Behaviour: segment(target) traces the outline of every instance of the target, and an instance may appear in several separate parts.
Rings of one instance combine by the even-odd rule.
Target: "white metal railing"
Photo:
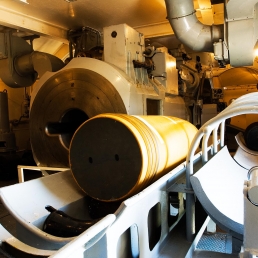
[[[186,172],[186,207],[187,239],[191,241],[195,233],[194,224],[195,209],[194,204],[195,202],[193,193],[191,193],[192,187],[190,182],[190,178],[193,173],[193,168],[195,161],[201,159],[204,165],[208,160],[208,153],[211,152],[214,156],[218,151],[218,142],[222,148],[224,143],[225,120],[231,117],[243,114],[258,114],[258,93],[251,93],[241,97],[235,101],[223,111],[214,118],[210,120],[201,127],[195,136],[190,147],[186,160],[176,168],[145,189],[141,192],[125,201],[122,206],[123,210],[117,211],[115,215],[109,216],[102,221],[101,224],[96,224],[66,245],[51,257],[84,257],[90,248],[97,243],[101,236],[105,235],[106,244],[100,246],[105,253],[105,257],[112,258],[116,257],[115,253],[117,244],[119,240],[117,235],[121,234],[134,225],[139,228],[139,248],[143,257],[156,257],[160,245],[170,230],[167,226],[163,227],[166,223],[162,223],[161,237],[159,242],[152,251],[149,250],[147,238],[145,234],[147,230],[148,211],[157,203],[161,203],[161,210],[163,213],[166,207],[162,205],[167,205],[167,198],[165,195],[174,180]],[[34,167],[34,170],[45,170],[60,171],[67,170],[67,168],[56,168]],[[19,166],[20,172],[19,182],[24,182],[23,169],[31,169],[33,167]],[[203,137],[201,153],[195,154],[197,148]],[[208,140],[212,133],[212,147],[208,145]],[[218,141],[218,132],[221,138]],[[141,212],[139,216],[139,209]]]
[[[213,132],[212,140],[213,148],[213,155],[217,153],[218,149],[217,145],[218,141],[217,140],[218,130],[220,127],[220,147],[224,147],[224,141],[225,123],[226,119],[236,116],[244,114],[258,114],[258,92],[254,92],[242,96],[237,99],[233,102],[225,109],[215,117],[205,123],[198,131],[193,140],[188,153],[186,160],[186,185],[187,189],[192,189],[190,178],[193,173],[193,160],[194,154],[196,150],[200,143],[201,139],[203,139],[202,144],[202,161],[204,165],[208,160],[208,140]],[[195,215],[195,205],[194,194],[188,193],[186,195],[186,218],[187,240],[192,241],[194,237],[195,233],[195,223],[194,219]]]
[[[99,257],[113,258],[120,257],[117,253],[120,239],[124,232],[130,229],[132,249],[134,253],[134,257],[139,257],[139,252],[143,258],[144,257],[152,258],[157,257],[160,250],[160,247],[166,238],[167,234],[172,230],[176,223],[169,227],[167,219],[168,207],[168,198],[167,194],[178,179],[185,174],[186,163],[184,162],[175,168],[139,193],[128,199],[123,202],[113,216],[115,216],[114,222],[110,216],[110,226],[109,224],[105,231],[105,223],[101,229],[97,223],[95,224],[51,256],[51,258],[68,258],[75,257],[79,258],[90,257],[97,257],[96,253],[100,255]],[[162,221],[161,226],[160,237],[154,248],[150,251],[148,232],[148,218],[150,210],[158,203],[160,204],[160,209]],[[197,153],[194,157],[194,163],[201,159],[201,154]],[[104,219],[103,222],[107,221],[107,216]],[[102,240],[99,235],[103,236]],[[181,217],[177,219],[179,221]]]
[[[35,166],[31,166],[19,165],[17,166],[18,174],[18,182],[20,183],[24,182],[24,169],[26,170],[30,170],[41,171],[43,176],[48,176],[49,174],[45,171],[55,171],[59,172],[68,170],[71,168],[65,168],[49,167]]]

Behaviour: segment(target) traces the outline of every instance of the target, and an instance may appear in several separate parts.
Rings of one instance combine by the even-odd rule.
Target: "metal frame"
[[[80,258],[87,257],[102,257],[111,258],[118,257],[117,252],[117,246],[121,240],[121,236],[129,229],[131,233],[132,249],[134,249],[134,257],[139,257],[137,252],[140,252],[141,257],[156,258],[159,254],[161,247],[165,242],[166,238],[169,233],[176,225],[184,214],[181,214],[176,222],[169,227],[167,222],[168,202],[167,196],[168,192],[171,192],[172,187],[185,173],[186,165],[185,161],[165,175],[145,189],[139,193],[123,202],[113,216],[117,216],[114,220],[105,232],[105,227],[101,228],[96,224],[67,244],[50,257],[60,258],[59,257],[65,258],[76,257]],[[159,239],[152,250],[150,250],[148,232],[148,218],[150,210],[158,203],[160,204],[161,220],[161,234]],[[201,157],[201,153],[197,153],[194,157],[194,163],[200,161]],[[107,216],[100,221],[107,221]],[[103,234],[98,232],[104,232]]]
[[[190,177],[194,172],[193,167],[196,162],[201,160],[204,165],[209,159],[209,152],[213,157],[219,151],[219,147],[224,147],[224,142],[225,120],[231,117],[247,113],[258,114],[258,93],[251,93],[241,97],[235,101],[227,108],[214,118],[202,126],[196,135],[191,145],[186,161],[182,163],[177,167],[152,184],[141,192],[123,202],[116,213],[104,218],[100,221],[102,226],[97,223],[83,233],[67,244],[51,257],[75,257],[82,257],[87,254],[89,257],[96,252],[102,252],[106,258],[116,257],[117,244],[120,240],[120,236],[129,229],[132,231],[138,230],[138,247],[142,257],[156,257],[166,237],[173,228],[176,223],[169,228],[167,224],[167,193],[171,191],[178,179],[186,173],[186,204],[187,238],[191,240],[195,233],[194,229],[195,223],[194,219],[195,215],[195,204],[194,195],[190,181]],[[147,221],[149,212],[158,202],[161,206],[161,235],[159,241],[152,250],[149,249]],[[62,171],[67,170],[67,168],[51,168],[41,167],[19,166],[19,181],[24,182],[23,169]],[[203,137],[202,147],[202,151],[196,154],[194,153]],[[208,146],[208,140],[212,134],[212,140],[213,145]],[[196,237],[193,247],[198,242]],[[220,139],[218,139],[218,133],[220,133]],[[203,230],[206,225],[207,220],[204,225]]]
[[[59,172],[69,170],[69,168],[62,168],[50,167],[34,166],[29,166],[19,165],[17,166],[18,174],[18,181],[19,183],[23,183],[24,181],[24,169],[31,170],[41,171],[43,176],[48,176],[49,174],[45,171],[55,171]]]
[[[68,43],[67,36],[68,29],[63,27],[52,24],[46,21],[44,21],[34,18],[23,13],[12,10],[3,6],[0,6],[0,21],[1,25],[2,25],[20,30],[24,31],[25,30],[32,33],[39,34],[43,36],[50,37],[57,40],[67,44]]]
[[[193,168],[193,160],[194,154],[202,138],[203,138],[202,145],[202,163],[205,164],[208,160],[208,140],[213,132],[212,141],[212,148],[211,154],[214,155],[218,152],[218,143],[217,138],[219,127],[220,129],[220,147],[222,148],[224,144],[225,120],[232,117],[244,114],[258,114],[258,92],[253,93],[247,94],[242,96],[233,102],[224,110],[215,117],[204,124],[199,130],[195,136],[190,147],[186,161],[186,185],[187,189],[192,190],[192,186],[190,180],[191,175],[194,173]],[[186,195],[186,218],[187,240],[192,241],[195,235],[195,203],[194,194],[188,193]]]

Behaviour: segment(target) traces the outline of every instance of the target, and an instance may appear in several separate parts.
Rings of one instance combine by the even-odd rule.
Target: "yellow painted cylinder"
[[[89,119],[78,128],[74,135],[70,145],[69,156],[70,166],[74,177],[78,184],[86,194],[96,199],[107,202],[123,200],[139,192],[175,167],[185,159],[192,140],[197,130],[192,124],[179,118],[166,116],[133,116],[122,114],[102,114]]]

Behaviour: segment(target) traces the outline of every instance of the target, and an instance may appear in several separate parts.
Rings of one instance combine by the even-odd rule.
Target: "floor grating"
[[[232,239],[230,235],[225,233],[221,233],[207,234],[208,233],[204,234],[203,235],[197,245],[196,249],[203,250],[211,251],[215,252],[226,253],[230,254],[232,251]]]

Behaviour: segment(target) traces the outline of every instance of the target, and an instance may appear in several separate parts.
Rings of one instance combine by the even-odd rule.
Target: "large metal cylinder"
[[[195,51],[203,52],[209,52],[213,51],[213,43],[218,41],[224,38],[223,31],[223,25],[213,25],[211,26],[202,24],[197,18],[195,12],[194,5],[192,0],[165,0],[167,12],[168,19],[175,34],[178,40],[190,48]]]
[[[127,113],[123,101],[115,88],[106,78],[99,74],[90,70],[81,68],[73,68],[59,71],[47,80],[37,93],[31,106],[30,117],[30,136],[34,158],[38,166],[45,166],[68,167],[68,151],[71,138],[77,128],[85,121],[89,118],[101,113],[111,112],[114,113]]]
[[[185,159],[192,140],[197,130],[192,124],[186,121],[175,117],[163,116],[131,116],[123,114],[102,114],[89,119],[78,128],[72,139],[69,152],[69,160],[71,169],[75,179],[80,187],[91,197],[103,201],[109,202],[114,201],[123,200],[137,193],[168,172],[174,167]]]

